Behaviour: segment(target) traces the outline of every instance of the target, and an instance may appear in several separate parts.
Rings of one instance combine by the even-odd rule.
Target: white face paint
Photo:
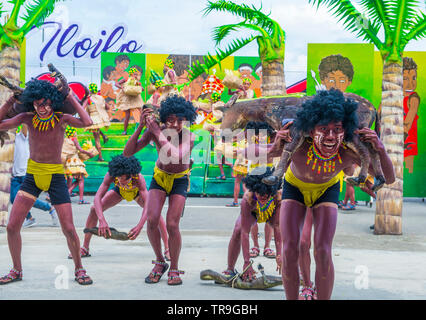
[[[341,121],[336,123],[330,123],[326,125],[316,125],[314,129],[311,134],[316,148],[320,153],[324,157],[329,158],[337,153],[343,141],[345,133]]]

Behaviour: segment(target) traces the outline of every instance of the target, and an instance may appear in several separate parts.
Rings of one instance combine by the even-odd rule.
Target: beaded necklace
[[[258,200],[256,202],[257,219],[259,223],[262,223],[268,221],[273,214],[275,210],[275,206],[274,197],[270,197],[270,198],[266,203],[265,205],[261,206]]]
[[[342,161],[339,152],[338,152],[331,156],[327,158],[322,156],[316,148],[314,143],[312,141],[312,143],[307,153],[307,160],[306,165],[309,165],[312,160],[313,160],[312,171],[318,170],[317,171],[317,173],[320,174],[323,168],[324,173],[329,172],[333,172],[335,171],[335,167],[336,157],[341,165]]]
[[[114,182],[117,187],[119,188],[120,194],[124,199],[128,201],[132,201],[136,196],[139,190],[137,187],[134,187],[134,179],[136,180],[139,178],[137,177],[132,177],[129,182],[125,186],[121,186],[117,177],[116,177]]]
[[[53,112],[49,117],[43,118],[39,117],[37,113],[33,116],[32,122],[34,129],[38,129],[40,131],[46,131],[50,129],[51,127],[52,129],[56,126],[54,125],[59,122],[59,119],[57,115]]]

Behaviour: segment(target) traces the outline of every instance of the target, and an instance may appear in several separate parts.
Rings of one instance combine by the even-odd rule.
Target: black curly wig
[[[294,124],[297,129],[307,134],[317,125],[327,124],[331,122],[341,122],[345,131],[345,141],[352,141],[354,131],[358,128],[358,119],[356,111],[359,104],[350,98],[346,99],[341,91],[335,89],[327,90],[320,91],[311,99],[308,100],[303,103],[302,108],[297,114]]]
[[[33,103],[35,100],[46,99],[50,99],[52,102],[52,107],[53,111],[60,111],[63,105],[64,101],[64,97],[55,86],[51,83],[47,81],[43,80],[32,79],[32,80],[26,83],[26,87],[21,96],[20,100],[28,112],[35,111]]]
[[[165,100],[161,102],[161,106],[159,111],[160,117],[160,122],[165,123],[167,119],[170,115],[174,114],[180,119],[184,119],[192,124],[196,120],[197,114],[192,102],[185,100],[185,98],[175,95],[173,95],[166,98]]]
[[[280,182],[274,185],[268,185],[262,182],[262,179],[269,176],[273,174],[274,170],[269,167],[257,167],[244,178],[242,180],[245,185],[250,192],[255,192],[262,195],[274,196],[281,187],[282,182],[280,178]]]
[[[267,130],[267,135],[270,136],[275,132],[273,128],[266,122],[262,121],[249,121],[246,126],[245,129],[246,130],[250,129],[255,130],[255,135],[259,135],[259,131],[262,130]]]
[[[133,156],[127,158],[123,155],[119,155],[112,158],[112,159],[108,164],[108,172],[111,177],[118,177],[124,175],[135,175],[139,174],[142,168],[138,160]]]

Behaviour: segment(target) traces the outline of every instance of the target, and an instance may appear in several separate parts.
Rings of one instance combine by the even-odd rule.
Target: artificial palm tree
[[[230,1],[220,0],[215,2],[209,1],[204,11],[204,15],[208,15],[211,11],[222,11],[230,13],[245,20],[238,23],[219,26],[214,29],[213,34],[213,38],[218,46],[231,32],[244,29],[255,32],[255,34],[245,38],[236,39],[227,47],[225,51],[218,49],[215,58],[209,54],[204,57],[204,64],[200,64],[198,61],[193,64],[189,72],[189,79],[192,80],[238,50],[255,40],[257,41],[259,55],[262,65],[262,96],[284,95],[286,92],[284,69],[285,33],[278,23],[265,14],[261,12],[261,8],[257,9],[253,6],[251,7],[244,4],[239,5]]]
[[[404,136],[403,119],[403,79],[402,60],[405,47],[411,41],[426,38],[426,14],[420,11],[420,1],[414,0],[358,0],[362,12],[357,10],[351,0],[308,0],[313,4],[318,6],[323,5],[327,7],[331,13],[342,21],[345,29],[354,33],[365,41],[373,43],[380,52],[383,62],[383,72],[381,110],[380,124],[381,128],[381,138],[392,161],[395,169],[396,181],[391,185],[384,187],[378,192],[376,205],[375,234],[402,234],[403,173]],[[381,40],[379,34],[383,29],[383,40]]]
[[[14,4],[10,12],[4,11],[2,3],[0,3],[0,18],[4,19],[5,23],[0,25],[0,75],[4,76],[12,85],[20,85],[20,49],[27,33],[35,26],[40,26],[49,15],[53,13],[55,5],[59,0],[35,0],[31,1],[21,0],[10,0],[9,3]],[[6,140],[5,144],[0,150],[0,225],[4,223],[7,216],[10,187],[10,174],[13,163],[14,137],[13,133],[9,132],[10,139]],[[0,86],[0,105],[2,105],[11,94],[11,91],[5,87]],[[18,20],[22,21],[22,25],[18,27]]]

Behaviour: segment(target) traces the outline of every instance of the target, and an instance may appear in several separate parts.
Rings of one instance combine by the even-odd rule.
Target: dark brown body
[[[280,97],[270,97],[238,101],[225,110],[221,128],[222,130],[227,129],[235,130],[244,128],[249,121],[265,121],[276,130],[280,130],[284,119],[295,119],[298,112],[304,102],[311,98],[306,96],[301,97],[293,96],[284,96]],[[372,191],[377,191],[385,182],[382,171],[379,158],[375,152],[368,146],[359,140],[359,136],[355,134],[353,141],[347,143],[348,147],[358,154],[361,160],[361,169],[359,177],[351,180],[353,184],[358,185],[366,180],[370,163],[375,173],[376,181]],[[291,129],[292,142],[285,144],[280,162],[277,166],[273,176],[263,182],[273,184],[277,182],[278,178],[282,177],[294,151],[301,145],[308,133],[298,132],[293,125]],[[359,125],[359,129],[366,127],[370,128],[377,119],[377,112],[373,105],[366,99],[353,93],[342,93],[346,98],[350,98],[358,103],[358,108],[357,113]],[[377,122],[376,123],[376,132],[378,131]],[[224,131],[224,135],[231,133]]]

